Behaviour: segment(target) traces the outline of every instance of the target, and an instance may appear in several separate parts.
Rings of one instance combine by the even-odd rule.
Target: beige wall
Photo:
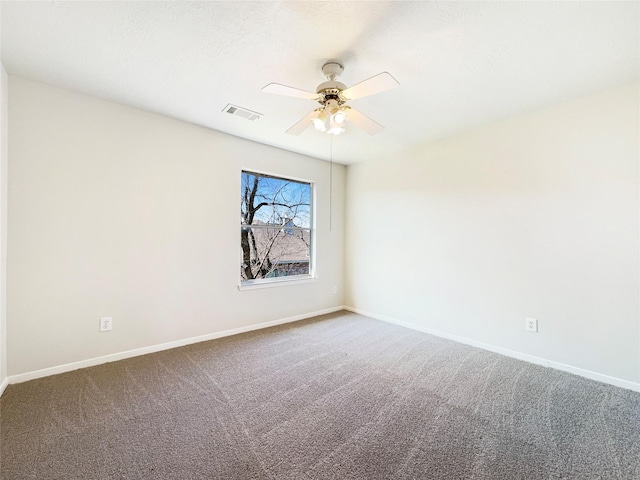
[[[8,76],[3,66],[0,64],[0,395],[2,392],[2,387],[7,377],[7,350],[6,317],[6,290],[7,238],[7,176],[8,154]]]
[[[639,241],[639,85],[635,83],[476,129],[384,161],[362,163],[348,168],[346,209],[347,306],[390,319],[636,383],[640,382]],[[539,333],[533,334],[524,330],[525,316],[539,319]]]
[[[345,168],[334,165],[333,229],[328,231],[329,164],[148,113],[10,76],[8,318],[9,356],[0,366],[12,375],[323,310],[345,304],[377,316],[631,382],[640,382],[640,316],[638,84],[633,84],[482,127],[384,161],[368,161],[348,167],[345,214],[343,219]],[[315,181],[318,204],[318,280],[312,283],[239,292],[239,278],[238,214],[228,206],[238,202],[240,170],[244,168]],[[114,316],[114,330],[106,334],[97,332],[99,316]],[[538,317],[540,331],[535,335],[524,331],[524,317]]]
[[[130,350],[329,309],[343,304],[343,223],[344,167],[333,166],[333,228],[329,232],[329,164],[324,162],[123,106],[10,76],[9,211],[8,300],[9,376]],[[239,237],[240,171],[246,168],[315,182],[317,201],[317,282],[245,291],[238,291],[240,254]],[[98,318],[112,315],[114,327],[111,333],[98,333]],[[331,293],[335,284],[339,294]]]

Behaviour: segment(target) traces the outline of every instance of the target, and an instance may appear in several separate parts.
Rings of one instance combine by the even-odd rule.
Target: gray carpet
[[[640,479],[640,394],[628,391],[345,312],[9,386],[0,400],[1,479],[448,479]]]

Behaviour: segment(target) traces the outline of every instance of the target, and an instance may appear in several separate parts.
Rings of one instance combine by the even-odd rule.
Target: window
[[[311,263],[311,226],[312,222],[311,213],[312,184],[308,183],[256,173],[243,171],[241,185],[241,248],[242,252],[241,280],[244,285],[269,281],[283,277],[298,278],[307,278],[312,275],[313,267]]]

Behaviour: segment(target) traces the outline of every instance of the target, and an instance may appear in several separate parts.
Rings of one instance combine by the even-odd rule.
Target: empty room
[[[193,1],[0,1],[0,479],[179,479],[381,480],[386,479],[640,479],[640,1],[459,2],[437,1]]]

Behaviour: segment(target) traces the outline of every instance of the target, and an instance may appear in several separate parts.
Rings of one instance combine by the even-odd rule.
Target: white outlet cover
[[[110,331],[112,330],[112,317],[101,317],[100,320],[100,330],[101,332]]]
[[[526,318],[525,319],[525,329],[528,331],[534,332],[538,332],[538,323],[537,319],[528,317]]]

